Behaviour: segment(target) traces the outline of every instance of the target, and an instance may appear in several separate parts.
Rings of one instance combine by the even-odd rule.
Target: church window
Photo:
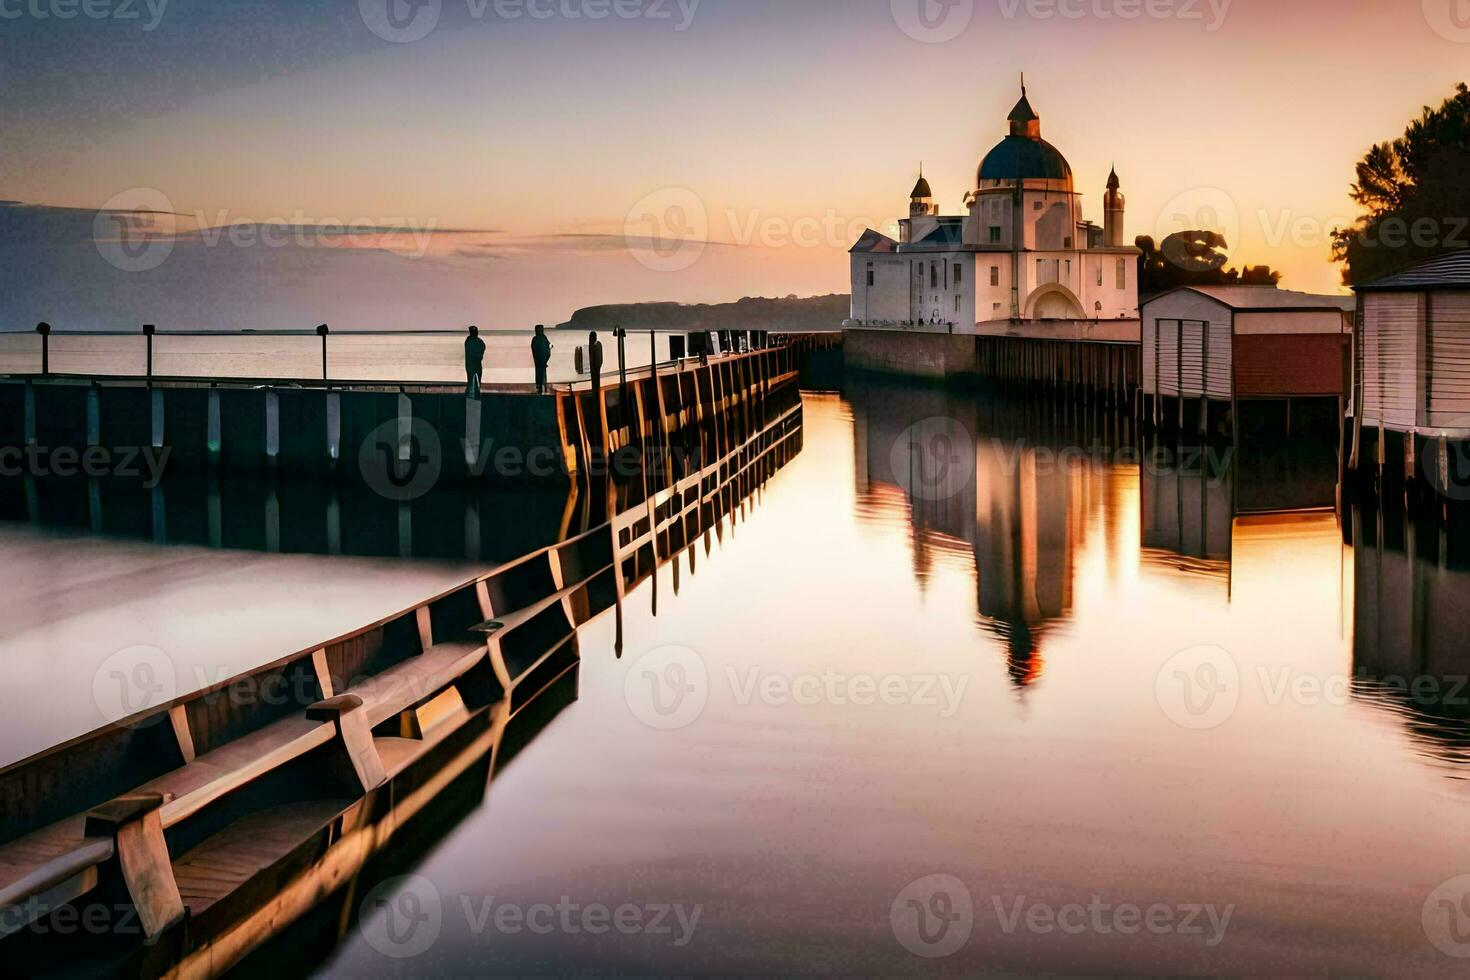
[[[1103,269],[1101,263],[1099,263],[1096,268],[1096,284],[1099,288],[1103,286]]]
[[[1001,228],[997,225],[993,225],[989,227],[989,239],[991,243],[1000,243],[1001,239]]]
[[[998,265],[992,265],[990,268],[990,286],[999,286],[1000,282],[999,277],[1000,270]]]
[[[935,262],[930,262],[930,289],[938,288],[938,264]]]
[[[962,281],[962,268],[961,264],[957,263],[953,267],[953,281],[955,286],[961,285]]]
[[[1064,238],[1064,248],[1069,249],[1073,248],[1073,239],[1070,235]]]
[[[957,295],[954,297],[955,313],[958,314],[961,312],[961,297]]]
[[[873,287],[875,283],[875,273],[874,264],[870,262],[871,263],[867,263],[866,272],[866,282],[868,287]]]
[[[1125,290],[1127,286],[1127,260],[1123,257],[1116,260],[1116,288],[1120,290]]]

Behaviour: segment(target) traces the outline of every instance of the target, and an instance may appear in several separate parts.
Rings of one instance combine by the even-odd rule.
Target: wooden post
[[[365,794],[386,782],[386,774],[375,744],[361,697],[349,694],[335,697],[307,708],[306,717],[314,721],[333,721],[336,725],[338,742],[350,764],[360,790]]]
[[[166,800],[162,793],[138,793],[117,798],[88,813],[83,827],[87,838],[112,838],[121,876],[128,895],[135,907],[146,936],[152,940],[185,916],[185,910],[178,888],[164,835],[160,811]]]
[[[52,328],[49,323],[42,322],[37,325],[36,330],[41,335],[42,347],[42,357],[41,374],[49,377],[49,336]]]
[[[146,349],[146,376],[148,388],[152,388],[153,368],[153,339],[156,327],[151,324],[145,324],[142,329],[145,337]]]

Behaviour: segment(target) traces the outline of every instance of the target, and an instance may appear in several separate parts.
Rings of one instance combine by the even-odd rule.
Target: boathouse
[[[1142,304],[1142,385],[1149,416],[1156,426],[1194,433],[1224,433],[1233,418],[1240,432],[1263,431],[1289,434],[1305,425],[1330,424],[1334,433],[1349,382],[1353,298],[1303,293],[1266,286],[1189,286],[1167,291]]]
[[[1415,460],[1429,458],[1435,463],[1423,472],[1440,488],[1455,474],[1448,473],[1448,443],[1470,441],[1470,249],[1445,255],[1379,280],[1355,286],[1362,330],[1354,349],[1351,466],[1382,466],[1391,459],[1410,478],[1417,476]],[[1457,477],[1463,491],[1464,476]]]

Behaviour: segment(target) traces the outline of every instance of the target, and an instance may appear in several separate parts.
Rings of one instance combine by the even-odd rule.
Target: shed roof
[[[1470,249],[1445,254],[1395,274],[1355,286],[1356,290],[1361,292],[1388,291],[1418,291],[1440,289],[1470,289]]]
[[[1187,290],[1203,295],[1239,312],[1278,312],[1331,310],[1351,313],[1355,308],[1355,301],[1352,296],[1344,295],[1312,294],[1263,285],[1199,285],[1178,287],[1147,300],[1145,305],[1180,291]]]

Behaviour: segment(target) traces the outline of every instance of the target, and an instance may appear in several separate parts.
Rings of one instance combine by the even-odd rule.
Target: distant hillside
[[[620,325],[630,330],[712,331],[733,329],[775,331],[831,330],[839,328],[850,315],[850,298],[846,293],[806,298],[788,297],[783,299],[745,298],[733,303],[688,305],[669,302],[654,302],[597,306],[577,310],[569,321],[557,326],[564,328],[587,330],[609,330]]]

